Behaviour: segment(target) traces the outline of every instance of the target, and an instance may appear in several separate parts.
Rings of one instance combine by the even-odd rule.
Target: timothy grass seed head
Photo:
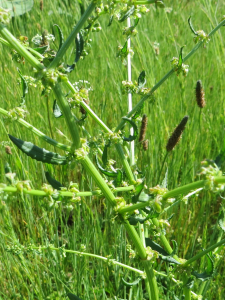
[[[172,151],[179,141],[184,130],[189,117],[187,116],[186,115],[175,129],[172,134],[167,143],[166,148],[168,152],[171,151]]]
[[[205,98],[205,94],[203,89],[202,84],[200,80],[198,80],[196,86],[196,100],[199,107],[202,108],[206,105]]]

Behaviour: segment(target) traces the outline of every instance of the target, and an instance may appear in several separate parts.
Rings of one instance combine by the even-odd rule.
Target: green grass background
[[[119,267],[109,266],[95,259],[83,258],[69,253],[65,258],[53,251],[45,251],[42,256],[29,253],[16,255],[6,251],[6,247],[16,243],[27,244],[45,245],[49,243],[59,247],[65,244],[67,249],[80,250],[82,244],[86,245],[86,251],[104,256],[111,255],[112,258],[142,269],[142,266],[129,259],[126,248],[128,242],[123,227],[112,221],[112,212],[101,197],[83,198],[80,205],[75,205],[71,213],[64,208],[51,208],[46,200],[37,197],[0,194],[0,287],[0,299],[66,299],[67,292],[72,292],[82,299],[147,299],[144,280],[132,288],[121,285],[123,276],[128,281],[134,281],[138,276]],[[147,169],[146,184],[150,187],[159,184],[157,180],[164,156],[166,152],[165,146],[172,131],[185,115],[189,115],[189,120],[180,143],[170,155],[163,170],[163,175],[168,167],[168,185],[169,189],[197,180],[201,161],[206,158],[214,160],[224,146],[224,106],[225,28],[221,28],[206,46],[199,49],[197,53],[186,62],[190,66],[188,77],[172,75],[154,94],[154,103],[146,102],[143,110],[148,116],[148,125],[146,137],[149,141],[149,150],[145,152],[136,147],[137,164],[140,169]],[[146,71],[147,87],[153,87],[171,68],[170,60],[175,56],[179,57],[179,48],[185,45],[184,56],[194,47],[193,36],[186,21],[191,14],[195,30],[203,29],[206,33],[210,32],[222,18],[225,1],[167,1],[165,6],[172,9],[170,13],[163,9],[155,10],[154,6],[150,6],[150,12],[141,19],[137,28],[139,33],[131,42],[135,54],[132,60],[132,79],[136,81],[142,69]],[[118,45],[123,45],[125,41],[122,31],[124,24],[113,23],[111,27],[107,27],[109,17],[102,16],[101,20],[102,32],[92,34],[92,51],[84,60],[79,62],[70,77],[71,83],[82,79],[90,81],[93,90],[90,94],[90,106],[110,128],[115,128],[120,120],[127,112],[127,102],[126,95],[122,95],[122,81],[127,79],[126,68],[116,56]],[[167,238],[177,240],[179,256],[187,259],[202,249],[216,242],[219,237],[219,232],[216,222],[222,201],[221,196],[203,192],[197,197],[192,197],[187,204],[183,203],[169,212],[176,213],[167,232]],[[37,33],[41,34],[46,28],[50,33],[53,24],[59,24],[66,38],[80,17],[80,10],[77,1],[43,1],[43,11],[41,11],[39,1],[35,1],[33,9],[21,17],[16,17],[8,27],[15,36],[24,35],[30,39]],[[5,153],[5,141],[10,145],[7,133],[54,151],[53,147],[44,142],[17,123],[6,124],[1,116],[0,137],[0,182],[6,183],[4,172],[4,165],[7,161],[20,180],[30,180],[34,188],[38,189],[46,180],[44,175],[45,167],[42,163],[33,160],[20,152],[12,145],[12,156]],[[51,137],[61,142],[67,143],[57,132],[56,127],[69,137],[64,119],[54,119],[52,112],[53,96],[43,97],[40,90],[30,88],[26,103],[29,113],[26,120]],[[23,74],[33,76],[33,69],[27,64],[18,64],[13,61],[9,49],[0,45],[1,57],[0,67],[1,77],[0,107],[8,110],[18,105],[21,101],[21,89],[18,83],[17,66]],[[94,189],[94,183],[79,165],[68,167],[54,167],[54,176],[65,185],[71,181],[80,183],[80,190]],[[217,257],[216,275],[210,282],[204,299],[224,299],[225,294],[224,259],[221,251],[221,257]],[[173,292],[181,299],[182,289],[167,279],[157,276],[161,294],[160,299],[174,299]],[[197,80],[201,80],[205,90],[206,106],[201,112],[196,104],[194,88]],[[89,117],[84,125],[91,134],[96,135],[101,128]],[[65,60],[68,64],[74,60],[74,47],[70,47]],[[205,260],[196,262],[196,267],[199,272],[204,270]],[[165,271],[166,265],[157,261],[153,268]],[[198,293],[201,282],[196,282],[192,291]],[[154,42],[159,43],[159,55],[155,55]],[[134,95],[133,101],[134,105],[140,100],[140,96]],[[110,154],[112,158],[117,159],[116,153],[111,150]],[[121,167],[118,159],[116,167]]]

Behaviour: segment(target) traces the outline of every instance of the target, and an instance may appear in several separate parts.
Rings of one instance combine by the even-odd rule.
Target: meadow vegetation
[[[67,293],[75,294],[81,299],[136,299],[140,300],[149,299],[147,281],[140,279],[136,285],[128,285],[142,276],[143,265],[137,257],[133,257],[135,248],[125,229],[103,195],[98,193],[80,198],[78,202],[70,202],[66,197],[58,202],[42,196],[8,192],[0,194],[0,299],[67,299]],[[225,147],[224,132],[224,88],[225,27],[221,27],[206,44],[201,46],[196,53],[184,63],[190,65],[187,76],[173,74],[145,102],[141,115],[146,114],[148,118],[146,137],[149,148],[144,152],[141,142],[135,141],[135,169],[144,171],[145,185],[149,188],[161,184],[166,176],[169,190],[200,180],[201,162],[206,159],[215,160],[220,154],[220,167],[222,171]],[[195,45],[188,21],[190,15],[195,30],[203,30],[209,34],[222,20],[223,1],[200,0],[196,1],[165,0],[165,8],[155,8],[154,4],[145,6],[151,10],[142,17],[137,27],[138,33],[131,41],[134,54],[132,61],[132,80],[137,82],[140,72],[146,71],[146,87],[151,88],[166,74],[171,70],[171,58],[178,57],[183,46],[183,58]],[[102,31],[90,33],[92,41],[90,53],[76,64],[74,71],[69,74],[69,80],[73,83],[83,80],[90,82],[89,106],[110,129],[115,129],[127,112],[127,93],[123,92],[122,81],[127,80],[127,69],[118,56],[118,45],[123,46],[126,38],[122,31],[126,23],[113,22],[108,28],[109,15],[103,15],[99,20]],[[223,232],[218,224],[224,202],[224,192],[212,191],[206,188],[186,199],[182,198],[190,191],[177,197],[179,204],[168,208],[159,218],[166,220],[173,215],[168,226],[163,227],[163,232],[174,249],[173,239],[177,242],[177,257],[187,260],[223,239]],[[49,144],[16,121],[10,122],[0,114],[0,183],[10,185],[10,180],[5,175],[5,164],[9,165],[17,180],[28,180],[33,190],[39,190],[46,181],[46,170],[67,188],[71,182],[78,183],[79,191],[95,191],[99,188],[85,167],[75,161],[66,165],[47,165],[33,159],[23,153],[10,141],[8,134],[62,155],[64,151]],[[55,1],[40,1],[35,1],[32,10],[24,15],[13,18],[7,28],[15,37],[26,36],[29,40],[46,30],[51,34],[53,24],[58,24],[66,39],[81,16],[81,7],[78,1]],[[56,98],[53,92],[42,95],[41,86],[29,86],[29,92],[25,97],[27,113],[25,120],[53,139],[70,146],[70,135],[65,118],[55,118],[53,114],[53,103]],[[26,61],[16,62],[16,56],[9,47],[0,44],[1,58],[0,64],[1,78],[0,108],[8,111],[20,105],[22,96],[21,81],[17,68],[25,75],[34,76],[33,67]],[[157,257],[152,264],[159,290],[158,299],[198,299],[193,295],[183,294],[183,284],[175,281],[185,281],[182,271],[173,272],[174,266]],[[212,276],[206,281],[194,280],[190,274],[191,290],[197,295],[202,295],[202,299],[224,299],[224,247],[219,247],[209,256],[214,260]],[[184,116],[189,116],[182,138],[174,149],[170,151],[164,163],[167,141]],[[99,135],[102,129],[90,115],[82,124],[91,136]],[[196,103],[195,86],[200,79],[204,89],[206,105],[201,110]],[[206,255],[193,262],[194,270],[202,274],[211,265]],[[155,228],[148,225],[148,230],[136,223],[138,234],[143,229],[148,237],[154,237],[156,243],[161,244]],[[121,168],[120,156],[113,145],[108,152],[108,157],[116,161],[114,169]],[[72,65],[75,57],[75,41],[62,60]],[[95,254],[109,259],[107,261],[69,252],[69,250]],[[140,270],[138,273],[113,263],[111,259]],[[57,52],[59,40],[58,35],[51,45]],[[133,94],[133,106],[137,104],[142,96]],[[82,1],[85,10],[92,1]],[[83,117],[78,108],[75,112],[77,118]],[[64,85],[63,94],[67,94],[68,90]],[[139,129],[141,124],[140,116],[137,122]],[[125,135],[129,135],[126,124]],[[174,277],[173,281],[169,276],[170,272]],[[116,193],[121,198],[123,193]]]

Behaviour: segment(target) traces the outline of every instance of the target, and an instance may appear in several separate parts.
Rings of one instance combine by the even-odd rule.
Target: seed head
[[[5,146],[5,152],[10,155],[12,154],[10,146]]]
[[[205,94],[203,89],[202,84],[200,80],[198,80],[196,86],[196,100],[199,107],[202,108],[206,105],[205,98],[204,99]]]
[[[144,152],[145,151],[149,150],[148,149],[148,140],[146,140],[142,142]]]
[[[145,138],[145,137],[147,126],[148,119],[146,114],[144,114],[142,118],[141,128],[140,131],[139,142],[142,142]]]
[[[184,130],[189,117],[187,116],[185,116],[180,123],[175,129],[172,134],[167,143],[166,148],[168,152],[171,151],[172,151],[179,141]]]
[[[43,11],[43,0],[40,0],[40,10]]]

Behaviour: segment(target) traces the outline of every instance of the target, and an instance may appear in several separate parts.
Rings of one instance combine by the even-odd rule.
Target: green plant
[[[206,176],[205,180],[198,181],[167,192],[166,179],[162,185],[155,188],[145,187],[142,173],[137,177],[137,172],[128,161],[124,152],[123,147],[138,136],[135,120],[141,113],[142,105],[164,81],[174,73],[187,75],[187,66],[183,63],[225,23],[223,20],[209,35],[194,31],[198,43],[186,57],[182,57],[182,47],[178,58],[172,58],[173,68],[150,90],[144,88],[144,80],[140,79],[138,84],[125,82],[124,86],[128,91],[137,92],[143,96],[139,102],[120,123],[114,131],[110,130],[106,124],[92,111],[88,104],[88,90],[84,82],[73,86],[67,76],[75,67],[80,58],[88,54],[87,50],[90,40],[89,35],[91,31],[99,31],[101,28],[97,19],[103,14],[110,12],[119,17],[119,21],[123,23],[130,15],[135,17],[134,27],[126,29],[125,34],[131,35],[138,24],[139,17],[134,5],[152,3],[156,1],[140,1],[119,7],[116,11],[116,3],[110,6],[94,1],[89,6],[67,40],[63,43],[63,36],[60,28],[56,26],[60,40],[60,44],[57,54],[47,45],[32,50],[26,47],[25,39],[21,37],[20,41],[14,38],[2,23],[1,27],[2,43],[9,46],[15,51],[14,55],[20,60],[29,62],[36,70],[35,75],[36,81],[41,81],[43,93],[47,93],[50,89],[54,94],[57,102],[54,108],[55,116],[63,116],[65,120],[71,136],[72,141],[71,146],[59,144],[23,120],[24,112],[23,105],[8,112],[1,108],[1,113],[7,116],[9,120],[15,120],[28,127],[41,138],[58,148],[68,151],[67,159],[71,161],[77,160],[94,180],[99,189],[113,209],[112,220],[122,223],[126,229],[135,248],[133,252],[139,262],[143,264],[145,272],[138,271],[141,275],[146,276],[146,287],[150,299],[159,299],[159,293],[154,271],[152,265],[158,257],[171,264],[180,266],[169,271],[171,278],[175,281],[173,273],[183,273],[183,278],[185,299],[190,299],[193,277],[208,279],[213,275],[213,267],[212,258],[208,257],[208,266],[204,274],[198,274],[186,266],[224,244],[224,239],[187,261],[183,261],[176,256],[176,243],[172,249],[164,234],[163,226],[168,220],[158,220],[159,216],[171,205],[170,199],[204,187],[219,192],[223,187],[225,180],[216,166],[209,166],[201,172]],[[79,186],[73,183],[68,189],[62,188],[56,191],[50,185],[45,185],[42,190],[31,189],[28,182],[16,181],[13,176],[7,175],[13,186],[2,185],[1,191],[42,196],[46,196],[52,201],[63,202],[67,196],[71,202],[79,202],[79,197],[99,194],[99,190],[92,192],[79,192]],[[62,158],[51,152],[41,151],[39,147],[35,148],[31,143],[20,141],[11,136],[11,140],[27,153],[30,157],[44,162],[51,163]],[[91,138],[82,126],[86,115],[93,118],[102,129],[103,133],[97,138]],[[116,149],[122,165],[121,169],[116,170],[109,164],[110,171],[105,169],[108,162],[107,148],[114,145]],[[18,245],[7,250],[16,252],[51,249],[61,251],[62,255],[70,251],[50,245],[38,247],[34,245],[25,248]],[[76,39],[76,55],[74,63],[69,67],[61,62],[69,46]],[[103,168],[97,163],[101,172],[106,176],[114,178],[114,182],[108,182],[99,172],[93,163],[95,154],[102,156]],[[119,48],[118,56],[124,62],[131,51],[125,42],[125,46]],[[154,230],[160,239],[164,249],[153,241],[147,238],[148,230]],[[127,121],[133,128],[135,133],[126,138],[121,131]],[[23,95],[23,101],[26,96],[27,84],[27,79],[20,73]],[[82,121],[76,117],[73,108],[81,106],[84,110]],[[69,96],[64,97],[63,85],[70,92]],[[89,23],[85,31],[81,30],[87,18]],[[85,140],[80,137],[82,130],[87,137]],[[88,19],[95,8],[96,15]],[[124,192],[118,198],[115,192]],[[172,204],[177,206],[181,199]],[[162,5],[162,1],[157,1],[157,5]],[[108,263],[117,263],[108,259]],[[137,232],[134,226],[139,226]],[[78,251],[81,256],[84,251]],[[147,8],[143,8],[145,13]]]

